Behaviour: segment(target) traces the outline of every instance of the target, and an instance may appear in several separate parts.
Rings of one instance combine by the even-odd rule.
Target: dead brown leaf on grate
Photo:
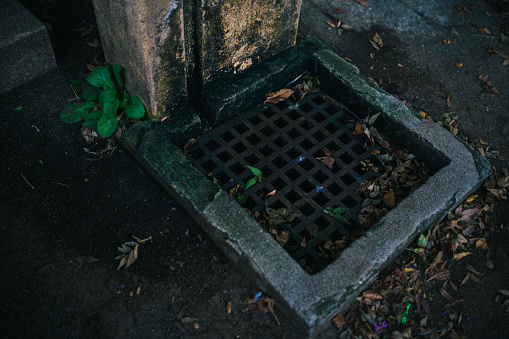
[[[265,95],[265,99],[264,103],[271,103],[275,104],[285,100],[291,96],[294,92],[294,91],[290,89],[285,88],[274,92],[271,91]]]
[[[334,158],[331,156],[335,153],[325,147],[324,149],[324,153],[327,155],[323,157],[318,157],[317,160],[318,160],[324,164],[330,169],[332,170],[334,163]]]

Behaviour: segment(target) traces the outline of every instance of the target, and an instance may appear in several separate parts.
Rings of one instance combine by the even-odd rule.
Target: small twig
[[[51,182],[54,184],[65,186],[69,188],[71,187],[69,185],[57,182]]]
[[[279,326],[281,326],[281,325],[276,315],[275,314],[274,309],[273,311],[272,307],[269,306],[270,310],[274,316]]]
[[[76,99],[80,100],[79,99],[79,98],[77,94],[74,89],[72,84],[70,84],[70,86],[73,92],[76,97]]]
[[[29,186],[34,190],[35,190],[34,186],[29,183],[27,179],[23,176],[24,175],[20,173],[20,175]]]
[[[474,36],[484,37],[496,39],[495,37],[486,35],[474,34]]]
[[[41,273],[40,272],[49,268],[70,263],[72,263],[72,259],[71,261],[66,261],[58,263],[49,264],[41,268],[37,271],[37,273]]]
[[[436,330],[432,329],[425,332],[421,333],[418,334],[422,336],[425,335],[433,333],[443,332],[444,331],[448,331],[452,329],[444,329]]]
[[[296,78],[287,84],[286,84],[285,88],[287,88],[291,85],[297,81],[309,71],[307,70],[305,71]]]

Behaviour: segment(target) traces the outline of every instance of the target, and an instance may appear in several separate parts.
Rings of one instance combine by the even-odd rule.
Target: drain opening
[[[268,222],[262,224],[301,266],[307,273],[315,274],[333,261],[345,246],[343,238],[362,231],[356,217],[361,208],[362,198],[356,191],[359,183],[373,177],[373,171],[366,171],[361,163],[369,157],[374,148],[364,145],[366,139],[352,134],[352,125],[341,123],[355,118],[325,101],[319,92],[302,98],[297,110],[290,99],[276,104],[270,104],[261,110],[249,112],[213,129],[199,139],[188,151],[195,165],[217,181],[227,192],[238,186],[245,199],[244,207],[255,213],[266,214],[269,207],[278,214],[285,208],[284,222],[272,225]],[[324,212],[325,207],[346,207],[350,209],[342,215],[352,224],[343,224]],[[253,175],[246,165],[260,169],[263,174],[262,180],[243,193],[246,183]],[[316,158],[331,156],[334,162],[331,167]]]

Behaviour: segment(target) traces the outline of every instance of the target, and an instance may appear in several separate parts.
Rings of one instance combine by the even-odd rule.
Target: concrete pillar
[[[201,100],[203,85],[230,78],[257,63],[287,48],[295,43],[301,0],[98,0],[93,0],[105,55],[107,62],[121,65],[126,68],[128,90],[142,99],[149,111],[150,118],[157,121],[176,112],[179,106],[186,105],[189,99],[193,104]]]
[[[237,73],[246,69],[250,66],[264,60],[293,45],[296,39],[301,0],[201,0],[200,17],[201,40],[199,44],[204,83],[210,82],[226,73]]]
[[[145,104],[151,119],[158,121],[167,116],[186,98],[187,91],[186,78],[186,60],[184,32],[184,19],[183,0],[94,0],[93,2],[106,60],[109,63],[122,65],[126,69],[127,87],[131,95],[139,96]]]

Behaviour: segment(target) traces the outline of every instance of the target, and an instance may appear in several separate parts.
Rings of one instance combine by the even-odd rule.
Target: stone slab
[[[185,41],[184,34],[184,12],[182,0],[131,1],[127,0],[94,0],[93,2],[106,61],[113,64],[118,64],[126,68],[126,86],[132,95],[139,96],[147,108],[151,119],[157,121],[172,114],[174,110],[186,100],[187,90]]]
[[[317,338],[322,330],[329,326],[334,315],[345,310],[360,292],[377,278],[379,272],[398,255],[421,233],[438,222],[480,186],[489,174],[490,166],[487,160],[460,140],[436,124],[422,118],[401,102],[362,77],[356,67],[343,60],[313,38],[306,38],[305,44],[314,44],[315,48],[311,53],[297,57],[295,62],[305,62],[316,67],[323,89],[329,89],[328,95],[339,100],[358,112],[371,113],[382,112],[376,123],[377,129],[406,149],[422,158],[437,171],[425,184],[411,194],[361,237],[355,241],[331,264],[317,274],[309,275],[244,211],[240,205],[192,165],[179,148],[169,141],[171,136],[162,130],[148,129],[143,136],[136,135],[138,142],[130,146],[131,150],[164,186],[174,198],[182,204],[193,218],[197,220],[221,249],[256,281],[262,289],[277,300],[277,304],[292,315],[295,320],[295,330],[303,332],[301,337]],[[278,79],[283,82],[289,79]]]
[[[253,98],[262,98],[270,89],[283,88],[292,76],[294,77],[308,70],[312,70],[313,65],[307,65],[313,51],[324,46],[315,40],[307,40],[302,42],[294,48],[290,48],[285,51],[280,53],[272,58],[268,58],[264,63],[253,66],[249,71],[238,77],[220,82],[214,82],[205,86],[203,92],[205,107],[208,119],[214,124],[226,121],[240,112],[244,111],[253,106]]]
[[[221,79],[223,74],[228,75],[239,72],[268,58],[295,44],[302,0],[277,0],[271,1],[249,0],[200,0],[201,4],[198,9],[199,29],[198,47],[202,72],[203,83]]]
[[[0,12],[0,93],[8,90],[37,77],[57,67],[50,40],[45,25],[41,22],[16,0],[4,0],[2,3],[2,8]]]

